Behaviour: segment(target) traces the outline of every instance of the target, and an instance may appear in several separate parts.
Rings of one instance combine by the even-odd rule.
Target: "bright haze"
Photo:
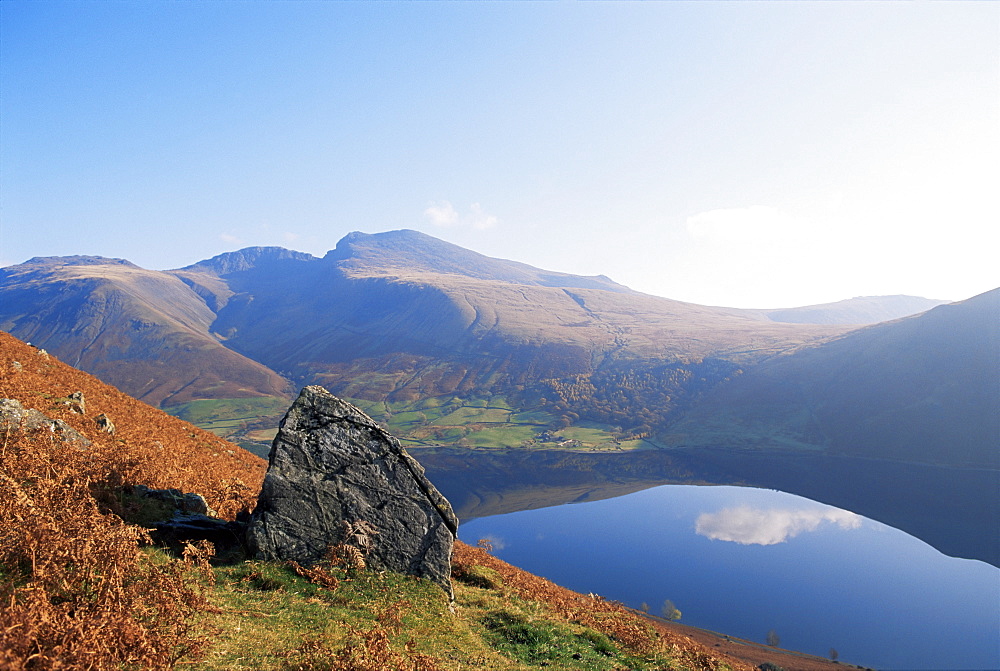
[[[996,254],[1000,224],[1000,3],[898,3],[513,3],[155,2],[137,3],[0,3],[0,266],[39,256],[86,254],[121,257],[149,269],[177,268],[242,246],[277,245],[322,256],[347,232],[414,228],[485,254],[575,274],[604,274],[639,291],[709,305],[768,308],[824,303],[860,295],[906,294],[958,301],[1000,285]]]

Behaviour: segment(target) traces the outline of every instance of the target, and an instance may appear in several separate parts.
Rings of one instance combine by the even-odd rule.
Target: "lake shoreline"
[[[866,668],[849,663],[836,661],[810,654],[767,645],[678,622],[672,622],[656,616],[635,611],[648,619],[659,629],[682,634],[711,649],[757,666],[767,663],[775,664],[787,671],[832,671],[848,669],[862,669]]]

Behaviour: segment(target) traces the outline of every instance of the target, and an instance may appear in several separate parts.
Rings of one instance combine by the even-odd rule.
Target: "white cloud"
[[[755,509],[748,506],[724,509],[716,513],[704,513],[697,518],[695,528],[698,534],[714,540],[723,540],[743,544],[772,545],[781,543],[803,532],[815,531],[823,522],[835,523],[842,529],[855,529],[861,526],[861,518],[854,513],[834,508],[801,510],[779,509]]]
[[[228,244],[241,244],[244,242],[240,238],[232,234],[228,233],[222,233],[218,235],[219,239]]]
[[[292,232],[285,232],[281,235],[286,243],[292,243],[300,239],[301,236],[299,234]]]
[[[470,204],[467,214],[462,214],[448,201],[439,201],[430,204],[423,212],[424,218],[432,224],[439,227],[469,227],[479,230],[485,230],[495,227],[499,221],[498,217],[485,211],[479,202]]]
[[[424,210],[424,216],[428,221],[436,226],[443,227],[450,227],[459,223],[460,216],[452,204],[448,201],[442,201],[433,203]]]
[[[473,203],[470,208],[471,212],[470,221],[472,227],[478,230],[485,230],[494,227],[498,222],[498,218],[485,212],[479,203]]]

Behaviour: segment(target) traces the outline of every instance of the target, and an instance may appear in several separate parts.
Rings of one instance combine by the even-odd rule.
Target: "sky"
[[[0,266],[39,256],[90,254],[127,259],[147,269],[172,269],[246,246],[277,245],[321,256],[349,232],[415,229],[485,254],[572,274],[603,274],[642,292],[703,304],[761,309],[816,304],[858,296],[906,294],[959,301],[1000,285],[1000,2],[490,2],[107,2],[0,2]]]

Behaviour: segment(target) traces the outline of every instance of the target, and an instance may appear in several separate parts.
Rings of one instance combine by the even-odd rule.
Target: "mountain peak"
[[[307,253],[295,251],[276,246],[255,246],[241,249],[236,251],[224,253],[180,269],[187,271],[209,271],[221,276],[237,272],[244,271],[285,260],[306,261],[318,260],[317,258]]]
[[[425,260],[429,257],[440,263],[446,259],[454,261],[461,257],[464,261],[477,258],[488,259],[490,258],[412,229],[402,229],[371,234],[358,231],[348,233],[337,244],[335,249],[328,252],[324,258],[333,261],[370,257],[377,254],[381,258],[388,258],[401,261]]]
[[[140,268],[126,259],[105,257],[92,255],[73,255],[67,256],[33,257],[21,265],[45,266],[49,267],[58,266],[87,266],[110,265],[119,265],[132,268]]]
[[[353,232],[341,239],[334,250],[327,253],[324,260],[352,270],[386,272],[405,274],[422,273],[463,276],[475,279],[540,286],[599,289],[621,293],[632,292],[626,287],[616,283],[604,276],[581,276],[539,269],[524,263],[491,257],[475,252],[415,230],[404,229],[372,234]]]

